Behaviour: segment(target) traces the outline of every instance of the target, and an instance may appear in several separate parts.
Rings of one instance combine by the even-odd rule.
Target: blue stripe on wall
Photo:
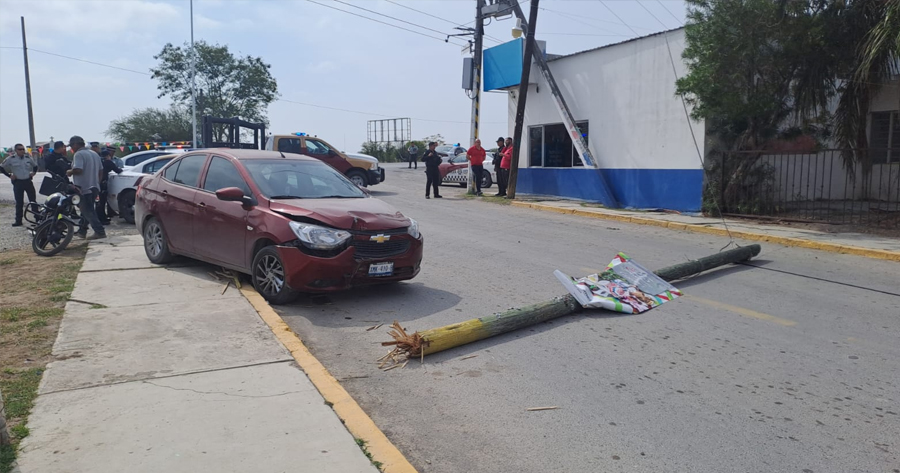
[[[690,212],[695,212],[701,209],[703,178],[703,170],[679,169],[601,169],[597,170],[580,168],[523,168],[518,171],[517,192],[566,197],[591,201],[602,201],[603,197],[601,172],[608,183],[613,187],[612,191],[621,206],[629,208],[660,208]]]

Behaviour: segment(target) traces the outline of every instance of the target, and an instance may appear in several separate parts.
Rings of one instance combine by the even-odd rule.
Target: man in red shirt
[[[476,195],[481,196],[482,195],[481,187],[483,172],[483,164],[486,157],[486,151],[482,148],[480,139],[476,139],[474,142],[474,146],[467,150],[467,158],[470,162],[473,176],[474,176],[476,189]]]

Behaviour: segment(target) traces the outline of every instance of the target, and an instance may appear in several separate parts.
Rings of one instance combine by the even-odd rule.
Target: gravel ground
[[[27,227],[10,227],[14,221],[15,213],[14,203],[3,200],[0,203],[0,252],[16,249],[25,248],[30,246],[32,237]],[[122,235],[137,234],[136,228],[132,225],[127,223],[116,217],[110,225],[106,226],[107,235]]]

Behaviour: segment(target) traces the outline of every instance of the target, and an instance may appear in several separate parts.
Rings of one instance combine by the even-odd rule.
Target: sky
[[[472,102],[461,88],[464,37],[443,41],[456,25],[472,26],[476,0],[315,0],[194,0],[194,39],[228,46],[234,54],[258,56],[268,63],[278,83],[280,99],[268,106],[269,130],[275,134],[304,132],[317,135],[344,151],[355,152],[366,139],[367,120],[410,117],[413,139],[440,133],[449,143],[469,141]],[[36,140],[64,139],[77,134],[90,141],[112,141],[105,133],[111,121],[145,107],[168,108],[170,99],[158,97],[157,85],[148,72],[156,63],[153,58],[166,43],[181,44],[190,40],[190,0],[0,0],[0,148],[29,142],[20,17],[25,16]],[[536,37],[547,42],[549,54],[568,54],[683,25],[686,9],[683,0],[541,0]],[[482,95],[480,136],[488,142],[507,134],[507,94],[493,92]],[[493,19],[485,28],[487,48],[512,39],[513,19]],[[530,3],[520,2],[527,16]]]

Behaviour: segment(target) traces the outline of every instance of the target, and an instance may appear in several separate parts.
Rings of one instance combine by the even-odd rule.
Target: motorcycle
[[[61,180],[59,188],[66,191],[55,192],[49,195],[42,206],[35,208],[30,206],[26,213],[26,220],[36,223],[32,230],[33,235],[32,244],[33,251],[40,256],[52,256],[64,250],[73,238],[76,231],[80,231],[83,224],[82,219],[77,210],[82,197],[78,188]]]

